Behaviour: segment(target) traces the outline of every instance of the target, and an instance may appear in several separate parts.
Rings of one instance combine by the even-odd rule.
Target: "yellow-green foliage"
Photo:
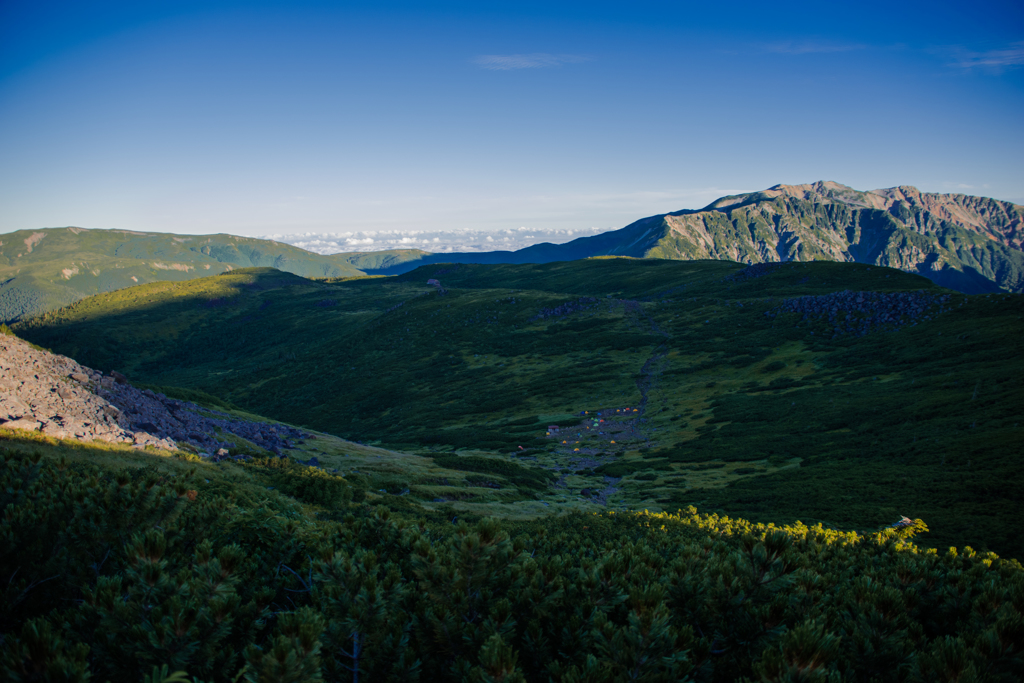
[[[536,522],[433,523],[424,517],[344,502],[325,516],[261,485],[265,477],[295,476],[290,467],[197,463],[157,455],[127,454],[131,467],[86,458],[46,444],[5,450],[0,472],[0,678],[6,680],[184,680],[184,673],[205,681],[353,681],[467,680],[494,681],[1013,681],[1024,675],[1024,567],[987,552],[921,550],[912,537],[927,530],[922,521],[866,535],[801,524],[778,526],[700,513],[693,507],[671,513],[578,514]]]

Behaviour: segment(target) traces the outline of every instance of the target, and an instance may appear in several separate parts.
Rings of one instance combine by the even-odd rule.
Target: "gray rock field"
[[[0,335],[0,428],[38,431],[53,438],[128,444],[138,448],[149,446],[171,450],[188,443],[203,457],[225,458],[240,436],[261,448],[279,455],[297,440],[311,437],[290,426],[274,423],[239,419],[231,415],[132,386],[122,374],[113,372],[106,376],[67,357],[37,349],[15,336]]]

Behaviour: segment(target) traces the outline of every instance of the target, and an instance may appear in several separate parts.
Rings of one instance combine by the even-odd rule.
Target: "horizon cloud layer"
[[[540,230],[522,227],[495,231],[470,229],[439,231],[414,230],[410,231],[393,230],[363,231],[315,232],[264,235],[264,238],[291,245],[322,255],[350,252],[366,252],[402,249],[417,249],[433,253],[514,251],[542,243],[562,244],[581,237],[587,237],[618,229],[614,228],[566,229]]]

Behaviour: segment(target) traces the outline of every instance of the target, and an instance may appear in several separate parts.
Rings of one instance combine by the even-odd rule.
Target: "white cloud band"
[[[513,251],[542,242],[561,244],[580,237],[599,234],[614,228],[566,229],[531,229],[521,227],[517,229],[493,230],[408,231],[394,230],[325,233],[277,234],[266,236],[271,239],[322,254],[416,248],[432,252],[476,252],[498,250]]]

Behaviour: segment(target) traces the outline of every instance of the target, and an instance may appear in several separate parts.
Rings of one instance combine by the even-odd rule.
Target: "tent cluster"
[[[639,411],[639,408],[627,407],[615,409],[615,413],[620,414],[624,414],[635,413]],[[595,414],[599,416],[612,414],[612,409],[611,408],[601,411],[595,411]],[[584,416],[589,415],[589,411],[580,411],[580,416]]]

